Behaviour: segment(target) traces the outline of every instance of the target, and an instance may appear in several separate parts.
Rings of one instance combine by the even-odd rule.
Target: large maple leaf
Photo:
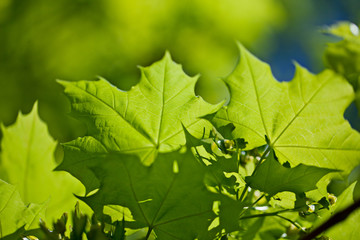
[[[71,101],[71,112],[74,117],[86,123],[88,130],[88,135],[68,143],[64,144],[65,155],[63,163],[59,166],[58,170],[64,170],[68,171],[81,180],[89,191],[94,189],[97,184],[92,173],[84,168],[84,163],[93,161],[84,153],[105,153],[109,152],[128,153],[133,153],[139,156],[145,165],[150,165],[154,160],[159,152],[168,152],[179,148],[185,141],[182,124],[195,136],[201,137],[205,128],[211,127],[211,123],[199,117],[216,112],[222,104],[213,105],[205,102],[202,98],[194,95],[194,87],[198,77],[189,77],[183,71],[181,66],[173,62],[169,54],[165,54],[163,59],[149,67],[141,68],[141,81],[127,92],[118,89],[105,80],[71,82],[59,81],[65,88],[65,93]]]
[[[213,210],[213,201],[221,200],[222,204],[234,210],[224,213],[220,213],[220,224],[230,218],[237,224],[238,217],[235,213],[240,209],[234,201],[221,195],[209,192],[204,183],[204,179],[207,169],[194,158],[190,150],[183,154],[176,152],[160,154],[154,163],[150,167],[144,166],[135,156],[115,154],[108,154],[102,158],[102,164],[92,169],[101,182],[101,188],[94,195],[82,199],[92,207],[100,217],[105,205],[119,205],[129,208],[137,225],[150,228],[149,233],[153,230],[159,239],[211,239],[215,238],[216,231],[208,231],[211,222],[216,216]]]
[[[290,82],[278,82],[273,76],[269,66],[252,55],[244,47],[240,46],[240,61],[231,75],[225,81],[229,88],[231,96],[229,104],[219,111],[212,120],[217,127],[224,126],[232,122],[236,127],[232,134],[235,138],[244,137],[248,143],[247,148],[249,149],[266,144],[265,135],[268,139],[268,143],[275,151],[281,162],[289,161],[292,165],[296,165],[301,163],[323,167],[344,170],[346,174],[355,166],[360,163],[360,134],[351,128],[349,124],[343,117],[343,112],[353,99],[354,95],[351,85],[339,75],[330,70],[326,70],[317,75],[312,74],[297,64],[295,78]]]

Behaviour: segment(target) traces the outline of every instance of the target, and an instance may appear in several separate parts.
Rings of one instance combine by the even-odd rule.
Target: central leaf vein
[[[249,64],[248,60],[246,57],[247,65],[248,66],[251,76],[251,78],[254,88],[257,101],[257,103],[259,111],[263,125],[266,134],[268,137],[268,131],[265,122],[264,116],[262,110],[261,104],[256,82],[255,83],[255,78],[252,66],[253,65]]]
[[[134,126],[123,116],[117,111],[113,108],[107,103],[101,99],[87,91],[81,88],[76,85],[73,85],[76,87],[87,94],[88,95],[94,98],[98,101],[105,105],[106,107],[110,109],[114,112],[122,119],[126,122],[128,126],[129,126],[141,135],[146,140],[152,142],[155,146],[155,143],[150,139],[141,131]]]
[[[160,142],[161,129],[162,123],[164,110],[165,104],[164,98],[165,90],[166,79],[167,71],[167,63],[165,62],[164,68],[164,72],[162,88],[161,97],[161,104],[160,117],[159,121],[158,132],[156,142],[158,148],[160,144]]]
[[[309,99],[309,100],[305,102],[303,106],[301,108],[289,122],[280,133],[272,143],[272,145],[276,145],[275,144],[286,131],[298,117],[302,112],[311,102],[317,95],[322,89],[329,81],[328,79],[326,82],[325,80],[313,94]]]

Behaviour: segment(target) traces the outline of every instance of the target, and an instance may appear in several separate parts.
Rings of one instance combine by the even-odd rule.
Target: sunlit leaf
[[[196,137],[202,137],[205,128],[210,130],[211,124],[200,117],[213,113],[221,107],[221,103],[216,105],[208,104],[200,97],[194,95],[194,87],[198,77],[189,77],[183,72],[182,67],[171,60],[170,55],[166,54],[162,60],[148,67],[141,68],[141,81],[129,91],[125,92],[113,86],[107,80],[71,82],[59,81],[65,88],[65,93],[71,101],[71,114],[76,118],[85,122],[88,128],[88,135],[68,143],[64,144],[65,154],[64,161],[58,169],[66,170],[79,177],[89,190],[95,189],[96,184],[87,180],[92,174],[88,171],[83,174],[86,159],[74,159],[73,154],[85,152],[98,153],[114,152],[138,154],[145,165],[150,165],[154,160],[159,152],[168,152],[179,148],[185,141],[182,124]]]
[[[53,218],[61,216],[64,212],[72,210],[78,200],[72,195],[75,193],[80,195],[82,191],[82,187],[78,180],[64,172],[52,172],[56,165],[54,157],[54,151],[57,144],[49,134],[45,123],[38,116],[37,104],[35,104],[33,110],[28,114],[24,115],[20,113],[15,124],[7,127],[1,126],[3,137],[1,143],[1,168],[3,168],[3,174],[1,177],[16,186],[25,204],[32,203],[41,203],[49,201],[46,215],[49,220]]]
[[[351,128],[349,124],[343,117],[343,112],[353,99],[354,95],[351,85],[347,83],[345,79],[331,71],[327,70],[317,75],[313,74],[296,64],[296,73],[292,82],[277,82],[271,73],[270,67],[249,53],[244,47],[240,46],[240,61],[231,75],[225,81],[229,88],[231,96],[230,103],[216,114],[213,121],[218,127],[232,123],[236,127],[233,133],[234,138],[244,137],[249,143],[246,148],[250,149],[266,144],[265,135],[268,139],[270,147],[274,149],[281,162],[289,161],[293,166],[302,163],[327,168],[340,169],[347,173],[360,162],[360,134]]]

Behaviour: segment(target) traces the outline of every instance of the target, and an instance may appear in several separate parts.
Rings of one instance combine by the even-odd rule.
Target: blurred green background
[[[55,79],[74,80],[94,80],[100,75],[123,90],[127,90],[139,80],[140,74],[137,65],[146,66],[160,59],[168,49],[174,60],[182,64],[186,73],[193,75],[200,73],[201,77],[195,92],[201,95],[209,102],[219,102],[226,94],[226,88],[219,79],[228,75],[231,71],[238,58],[236,41],[240,41],[256,55],[271,64],[275,76],[280,80],[291,80],[294,70],[292,59],[316,73],[323,68],[322,55],[329,37],[321,34],[318,30],[326,24],[332,24],[339,20],[348,20],[359,24],[360,1],[356,0],[298,0],[185,0],[181,1],[169,0],[105,0],[101,1],[89,0],[0,0],[0,122],[6,125],[13,123],[19,110],[29,112],[34,102],[39,99],[39,109],[41,118],[47,122],[51,134],[62,143],[85,133],[84,126],[67,116],[69,105]]]

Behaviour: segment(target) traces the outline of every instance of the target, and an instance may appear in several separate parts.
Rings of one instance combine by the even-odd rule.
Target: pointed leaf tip
[[[164,55],[163,59],[170,59],[168,60],[172,61],[172,58],[169,50],[166,50]]]

